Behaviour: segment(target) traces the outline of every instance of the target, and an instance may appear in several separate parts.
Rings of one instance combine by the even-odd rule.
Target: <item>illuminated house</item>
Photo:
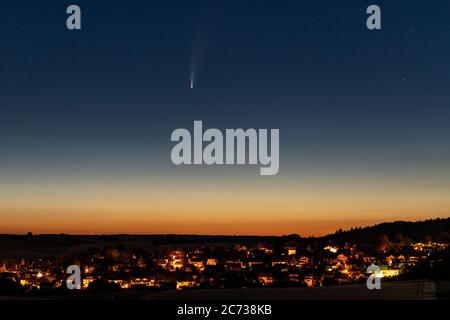
[[[29,280],[25,279],[21,279],[20,281],[20,285],[23,286],[29,286],[33,284],[33,282]]]
[[[83,288],[88,288],[90,284],[94,281],[94,278],[91,276],[87,276],[82,279]]]
[[[395,257],[393,255],[389,255],[391,256],[386,257],[386,263],[390,266],[394,263]]]
[[[288,275],[288,281],[290,282],[299,283],[301,282],[300,275],[295,273],[292,273]]]
[[[202,271],[205,269],[205,264],[203,260],[195,259],[194,260],[190,260],[189,263],[194,266],[197,270]]]
[[[304,256],[303,256],[299,259],[299,263],[298,264],[302,267],[307,264],[308,264],[310,259],[308,257]]]
[[[304,282],[308,287],[312,287],[317,285],[318,284],[318,280],[317,277],[311,276],[313,275],[309,275],[305,277]]]
[[[264,252],[266,254],[271,254],[273,253],[273,249],[269,246],[266,244],[260,244],[262,243],[258,244],[258,250]]]
[[[383,277],[389,277],[387,278],[394,277],[395,277],[399,275],[400,274],[400,270],[398,269],[385,269],[387,270],[382,270]]]
[[[444,250],[448,247],[450,246],[449,244],[441,243],[433,243],[433,246],[438,249]]]
[[[208,258],[206,264],[209,266],[216,266],[218,264],[218,260],[214,258]]]
[[[199,259],[203,256],[203,252],[198,249],[194,250],[196,251],[191,251],[186,254],[186,256],[190,258],[191,259]]]
[[[240,261],[231,260],[227,260],[225,266],[224,266],[227,270],[234,271],[240,271],[240,270],[245,268],[245,266],[244,262]]]
[[[110,283],[113,283],[118,285],[123,289],[128,289],[130,286],[128,282],[122,279],[116,279],[112,280],[108,279],[107,281]]]
[[[184,288],[193,288],[197,286],[197,284],[192,280],[186,280],[184,281],[177,281],[176,284],[176,289],[178,290],[182,290]]]
[[[182,251],[178,250],[170,253],[170,258],[171,258],[170,262],[170,266],[172,270],[174,270],[181,269],[184,265],[184,255]]]
[[[325,269],[327,272],[331,272],[336,269],[335,265],[327,265],[326,264]]]
[[[327,251],[331,252],[332,253],[337,253],[339,248],[335,246],[327,245],[329,246],[324,247],[324,250]]]
[[[164,259],[158,258],[160,259],[153,259],[153,262],[157,265],[158,265],[163,268],[166,268],[169,262],[169,259]]]
[[[400,263],[405,263],[406,259],[404,255],[400,255],[397,257],[397,261]]]
[[[153,287],[157,284],[156,283],[154,278],[151,279],[147,278],[134,278],[136,279],[132,279],[130,283],[133,286],[142,286]]]
[[[364,256],[363,260],[364,260],[365,263],[375,263],[377,260],[377,258],[373,256]]]
[[[84,269],[84,273],[86,274],[90,274],[94,272],[95,268],[94,266],[86,266]]]
[[[297,251],[298,250],[294,247],[286,247],[285,249],[287,250],[287,254],[290,255],[296,255]]]
[[[273,284],[273,275],[270,273],[262,273],[258,275],[258,280],[262,285],[267,286],[268,286]]]
[[[288,262],[284,260],[274,260],[273,259],[272,264],[273,267],[279,265],[288,265]]]
[[[348,258],[348,257],[343,254],[339,254],[336,259],[338,259],[336,260],[344,264],[347,262]]]

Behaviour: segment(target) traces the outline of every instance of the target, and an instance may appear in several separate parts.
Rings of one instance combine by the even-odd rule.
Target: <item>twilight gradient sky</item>
[[[205,0],[163,1],[2,1],[0,8],[0,233],[191,233],[214,234],[283,234],[320,235],[337,229],[400,219],[414,220],[450,216],[450,1],[443,1],[268,1],[209,1]],[[204,127],[229,128],[280,128],[280,173],[275,176],[259,176],[259,166],[174,166],[170,160],[170,133],[177,128],[184,127],[192,130],[193,120],[203,120]],[[82,8],[82,30],[74,32],[65,28],[66,7],[74,2]],[[382,8],[382,30],[373,32],[365,29],[366,7],[376,3]],[[195,89],[189,89],[190,72],[195,68]]]

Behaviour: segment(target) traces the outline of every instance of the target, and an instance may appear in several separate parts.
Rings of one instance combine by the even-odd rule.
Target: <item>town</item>
[[[68,252],[52,258],[0,258],[0,293],[15,294],[61,294],[69,292],[66,286],[66,267],[73,264],[81,266],[82,276],[82,290],[73,290],[83,292],[89,291],[134,290],[163,290],[172,289],[177,290],[211,288],[301,287],[340,285],[365,282],[368,276],[366,270],[372,263],[380,266],[383,279],[406,279],[419,269],[436,267],[443,258],[449,255],[449,242],[438,242],[434,241],[407,243],[401,239],[391,241],[382,236],[377,246],[366,246],[349,243],[339,244],[330,242],[325,244],[313,239],[302,239],[295,235],[276,238],[273,242],[216,244],[212,243],[180,245],[172,244],[156,244],[152,253],[140,248],[128,248],[121,245],[92,248],[79,252]]]

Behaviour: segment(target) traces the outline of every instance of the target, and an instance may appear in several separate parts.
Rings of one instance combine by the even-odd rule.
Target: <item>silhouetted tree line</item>
[[[346,230],[339,229],[336,233],[323,237],[326,240],[343,245],[345,242],[371,245],[379,247],[387,243],[396,243],[402,245],[408,245],[413,242],[424,242],[431,241],[447,243],[450,242],[450,218],[441,219],[436,219],[414,222],[408,222],[400,221],[388,223],[384,223],[369,227],[359,227]]]

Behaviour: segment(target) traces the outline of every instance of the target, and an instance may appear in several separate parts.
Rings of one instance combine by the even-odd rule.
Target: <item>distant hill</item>
[[[331,242],[342,243],[349,242],[347,243],[369,244],[374,245],[378,243],[381,237],[392,242],[406,244],[411,241],[415,242],[431,240],[437,242],[450,242],[450,218],[440,218],[415,222],[399,221],[379,224],[374,226],[359,228],[353,228],[349,230],[338,230],[336,233],[322,237],[323,240]]]
[[[401,221],[388,223],[384,223],[369,227],[351,229],[346,231],[340,230],[333,234],[316,238],[303,238],[296,234],[281,236],[227,236],[219,235],[215,236],[193,235],[86,235],[69,235],[65,234],[41,235],[0,235],[0,259],[10,257],[31,257],[56,256],[68,251],[80,252],[93,248],[124,246],[128,248],[141,248],[150,253],[157,248],[162,250],[175,247],[204,245],[211,246],[229,246],[237,243],[253,245],[260,243],[269,243],[281,248],[289,244],[303,246],[320,247],[327,243],[339,244],[343,247],[346,242],[350,244],[378,246],[380,242],[395,243],[403,245],[420,241],[424,242],[429,240],[450,243],[450,218],[413,222],[407,222]]]

